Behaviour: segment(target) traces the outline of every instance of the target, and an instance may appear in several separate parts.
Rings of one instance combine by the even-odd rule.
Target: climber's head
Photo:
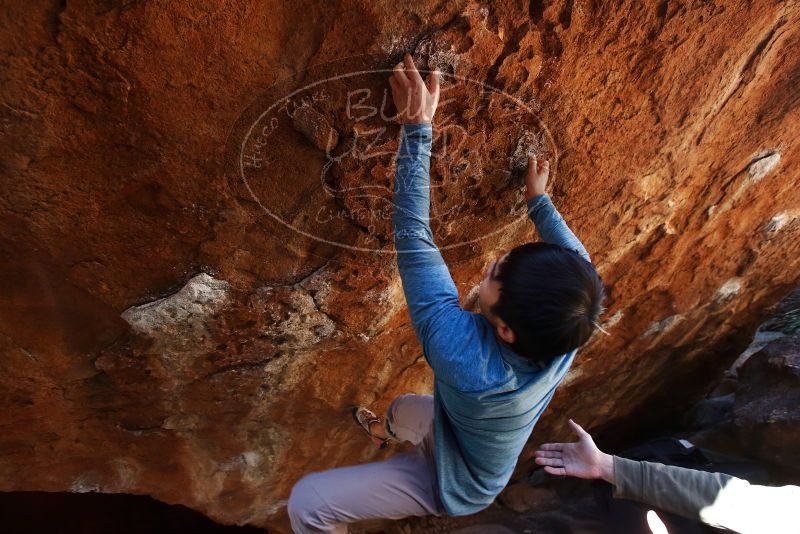
[[[482,313],[494,327],[496,335],[510,346],[516,353],[541,363],[547,363],[554,357],[571,351],[586,342],[596,327],[601,310],[604,293],[602,282],[593,265],[574,252],[552,244],[537,242],[520,245],[488,265],[479,289],[479,301]]]

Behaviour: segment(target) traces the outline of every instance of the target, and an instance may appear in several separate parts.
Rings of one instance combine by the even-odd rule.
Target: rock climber
[[[614,498],[633,500],[679,515],[701,521],[712,526],[746,534],[797,534],[800,530],[800,487],[791,485],[776,487],[756,485],[729,475],[642,461],[635,461],[604,453],[596,445],[590,434],[571,419],[569,423],[579,440],[572,443],[545,443],[535,452],[536,462],[550,474],[588,479],[602,479],[612,484]],[[649,513],[648,522],[663,524]]]
[[[287,507],[295,533],[346,533],[348,523],[368,519],[431,515],[464,516],[485,509],[507,484],[533,428],[569,369],[578,349],[598,327],[604,288],[587,252],[555,208],[545,189],[549,174],[549,161],[529,157],[526,179],[527,209],[542,241],[520,245],[487,265],[479,290],[480,314],[462,309],[456,287],[434,241],[429,222],[432,121],[440,96],[440,74],[434,71],[425,82],[407,53],[388,79],[402,132],[394,184],[393,224],[398,267],[412,323],[435,378],[434,395],[405,394],[393,399],[384,419],[362,406],[353,410],[356,420],[378,446],[409,440],[415,447],[383,461],[311,473],[295,483]]]

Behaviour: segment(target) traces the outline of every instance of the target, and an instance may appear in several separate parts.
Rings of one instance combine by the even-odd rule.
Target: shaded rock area
[[[0,9],[0,133],[0,491],[139,493],[199,511],[219,522],[287,531],[285,506],[292,484],[306,472],[386,457],[370,448],[346,414],[350,404],[366,404],[381,412],[398,393],[432,391],[432,379],[409,321],[391,251],[390,200],[398,127],[385,117],[386,73],[405,50],[446,74],[432,162],[433,229],[467,308],[472,305],[483,264],[535,235],[524,210],[518,162],[530,151],[553,158],[552,199],[591,254],[608,288],[604,329],[584,347],[519,461],[518,477],[525,475],[536,443],[568,438],[563,422],[571,416],[598,433],[633,419],[644,427],[687,409],[746,345],[771,306],[800,282],[799,80],[800,4],[775,0],[644,3],[564,0],[525,3],[435,2],[230,2],[116,3],[100,1],[7,3]],[[793,358],[770,356],[765,367],[740,368],[753,382],[794,380]],[[750,426],[757,411],[743,391],[736,418]],[[789,453],[751,443],[752,451],[781,460]],[[792,410],[770,416],[778,422],[794,418]]]
[[[35,534],[53,532],[64,534],[153,534],[163,533],[184,534],[263,534],[265,530],[254,527],[225,526],[217,524],[202,514],[179,505],[170,506],[146,496],[126,494],[16,492],[12,493],[0,493],[0,511],[3,517],[3,534]]]
[[[800,333],[772,342],[753,357],[740,369],[741,389],[737,392],[734,407],[734,418],[740,441],[750,454],[775,465],[784,465],[800,469],[800,391]]]
[[[767,466],[778,476],[796,480],[800,479],[800,288],[777,304],[774,315],[759,327],[750,346],[740,355],[711,394],[696,405],[686,418],[687,425],[697,431],[690,439],[708,447],[751,458]]]
[[[790,466],[800,470],[800,384],[800,332],[772,342],[740,369],[742,387],[737,393],[734,408],[735,423],[739,432],[739,438],[748,452],[757,457],[772,464]],[[770,391],[766,397],[763,391]]]

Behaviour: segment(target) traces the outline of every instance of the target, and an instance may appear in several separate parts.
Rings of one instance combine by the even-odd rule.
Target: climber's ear
[[[504,341],[509,344],[513,344],[516,340],[516,336],[512,329],[501,320],[496,328],[497,335]]]

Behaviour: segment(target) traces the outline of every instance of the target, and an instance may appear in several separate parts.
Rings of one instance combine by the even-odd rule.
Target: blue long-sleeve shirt
[[[576,351],[559,356],[543,367],[519,356],[497,338],[491,325],[482,315],[463,310],[459,303],[458,292],[433,238],[429,223],[430,197],[430,164],[432,129],[430,124],[407,124],[402,126],[394,189],[393,223],[398,266],[412,322],[428,362],[434,372],[434,408],[435,464],[438,495],[447,514],[455,516],[471,514],[486,508],[508,483],[522,449],[538,419],[566,374]],[[554,243],[577,252],[589,262],[589,255],[558,213],[547,195],[540,195],[528,201],[528,211],[543,241]]]

